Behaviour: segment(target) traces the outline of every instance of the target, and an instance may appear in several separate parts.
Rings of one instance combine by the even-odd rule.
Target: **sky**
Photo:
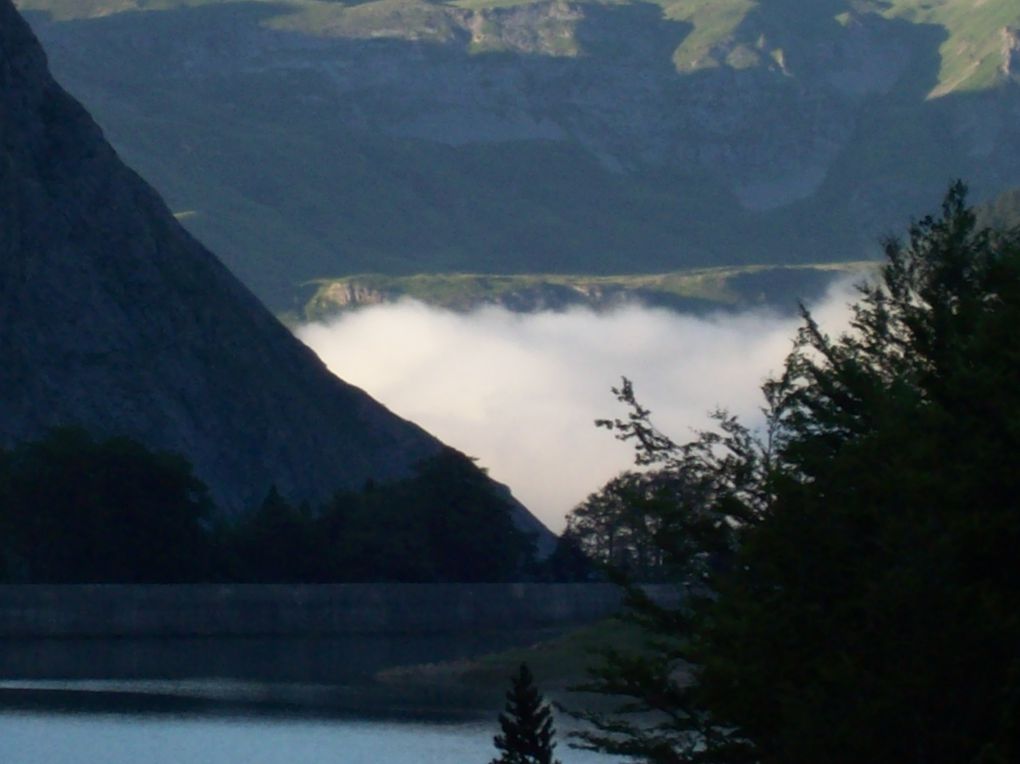
[[[556,533],[562,530],[567,512],[634,461],[631,447],[594,425],[594,419],[626,415],[610,390],[625,376],[633,382],[639,403],[650,409],[656,426],[677,441],[689,440],[694,429],[707,426],[709,411],[723,407],[750,425],[761,421],[761,382],[781,370],[800,319],[760,310],[698,317],[633,305],[600,314],[587,309],[521,315],[493,306],[462,314],[407,301],[358,309],[329,322],[303,325],[296,332],[339,377],[360,387],[401,416],[414,421],[450,445],[475,458],[495,480],[509,485],[515,496]],[[825,298],[809,308],[825,330],[836,334],[846,326],[852,287],[846,282],[835,285]]]

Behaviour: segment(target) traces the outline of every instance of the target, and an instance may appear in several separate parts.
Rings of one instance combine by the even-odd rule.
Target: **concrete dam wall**
[[[621,609],[622,591],[612,584],[353,584],[313,585],[0,585],[0,638],[312,636],[428,634],[539,628],[586,623],[606,617]],[[671,598],[668,587],[650,587],[649,591],[658,601]]]

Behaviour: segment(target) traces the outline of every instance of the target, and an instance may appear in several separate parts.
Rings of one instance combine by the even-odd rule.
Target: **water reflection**
[[[479,722],[446,724],[417,722],[243,718],[153,717],[101,715],[67,716],[50,714],[1,712],[0,717],[0,760],[7,764],[177,764],[341,764],[475,764],[493,759],[492,739],[495,725]],[[563,764],[611,764],[611,759],[569,749],[563,744],[556,751]]]
[[[407,687],[375,681],[376,672],[387,667],[465,658],[557,635],[558,630],[474,634],[298,639],[262,638],[230,639],[0,640],[0,761],[4,764],[236,764],[378,764],[472,764],[493,759],[492,735],[497,731],[496,715],[502,706],[501,690],[468,688],[447,682]],[[557,755],[564,764],[609,764],[610,759],[570,749],[562,742]]]
[[[564,629],[400,635],[355,635],[307,638],[275,637],[138,639],[20,639],[0,641],[0,678],[74,679],[97,678],[163,679],[209,677],[244,679],[278,682],[344,683],[363,680],[388,667],[441,661],[473,656],[518,645],[528,644],[560,634]]]
[[[3,640],[0,644],[0,708],[82,710],[89,712],[203,712],[286,713],[296,709],[306,715],[330,716],[355,715],[361,718],[471,718],[498,699],[490,689],[463,687],[449,683],[403,687],[374,681],[378,672],[389,667],[462,659],[555,636],[561,630],[547,629],[510,632],[296,638],[90,639]]]

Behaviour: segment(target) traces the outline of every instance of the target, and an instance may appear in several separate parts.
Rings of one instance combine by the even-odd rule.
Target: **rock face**
[[[1020,81],[1020,29],[1005,27],[1001,31],[1001,39],[1002,39],[1000,72],[1004,78],[1009,78],[1015,81]]]
[[[453,3],[436,0],[369,0],[353,3],[296,0],[182,3],[159,0],[19,0],[46,46],[58,76],[94,113],[119,151],[163,193],[184,223],[275,309],[291,309],[294,284],[317,278],[364,273],[636,273],[716,264],[812,262],[867,257],[883,233],[940,199],[950,178],[966,178],[977,199],[1020,183],[1020,105],[1014,31],[1020,20],[1016,0],[946,0],[941,3],[825,1],[586,2],[579,0]]]
[[[436,453],[444,446],[418,427],[392,414],[362,391],[337,379],[254,298],[221,264],[177,223],[157,194],[121,162],[89,115],[50,78],[43,52],[9,0],[0,0],[0,446],[37,436],[52,425],[77,424],[99,434],[126,434],[151,446],[185,453],[222,507],[235,511],[261,501],[272,484],[291,500],[322,500],[339,488],[360,488],[368,478],[381,482],[407,475],[418,461]],[[538,524],[521,507],[522,521]]]

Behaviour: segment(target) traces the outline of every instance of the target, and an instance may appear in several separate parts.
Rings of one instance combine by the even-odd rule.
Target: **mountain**
[[[339,489],[360,490],[368,480],[380,483],[410,476],[422,461],[443,453],[444,444],[329,373],[315,355],[291,335],[225,268],[176,221],[156,192],[122,163],[85,110],[50,78],[43,52],[9,0],[0,0],[0,388],[0,447],[35,437],[55,425],[75,424],[99,434],[129,435],[148,445],[185,454],[222,508],[235,511],[258,504],[273,484],[288,499],[322,501]],[[547,531],[518,504],[518,523],[549,536]]]
[[[308,300],[307,280],[364,273],[406,274],[460,271],[490,273],[632,274],[745,263],[790,264],[862,259],[901,220],[936,204],[951,177],[964,177],[979,200],[1020,184],[1020,7],[1015,0],[675,0],[599,2],[584,0],[231,0],[19,0],[52,57],[56,73],[95,115],[119,151],[162,192],[181,221],[272,307],[282,311]]]

